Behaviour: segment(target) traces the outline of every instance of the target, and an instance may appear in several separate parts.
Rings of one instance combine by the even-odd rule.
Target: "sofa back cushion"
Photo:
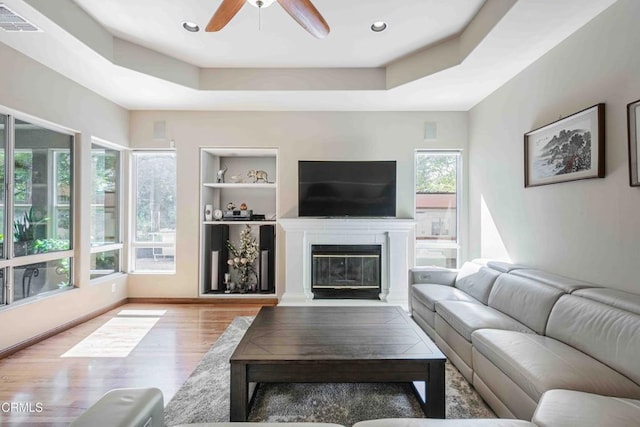
[[[482,267],[473,273],[461,275],[463,270],[460,271],[456,279],[455,287],[465,292],[486,305],[488,302],[489,295],[496,280],[501,274],[500,272],[490,268]]]
[[[513,264],[508,262],[502,261],[498,261],[492,260],[494,261],[487,261],[486,265],[491,268],[500,272],[507,273],[519,269],[526,268],[525,266],[517,264]]]
[[[488,299],[488,305],[506,314],[522,323],[539,334],[544,334],[549,314],[553,306],[563,293],[561,290],[541,283],[534,280],[509,274],[501,274],[494,284]]]
[[[571,293],[577,289],[597,287],[596,285],[586,282],[558,275],[541,270],[533,269],[516,269],[511,272],[511,274],[528,278],[562,290],[566,293]]]
[[[626,376],[639,385],[640,382],[640,315],[600,302],[572,295],[564,295],[554,306],[549,318],[546,335],[575,348],[587,354]]]
[[[640,295],[609,288],[588,288],[575,291],[574,295],[600,302],[640,315]]]

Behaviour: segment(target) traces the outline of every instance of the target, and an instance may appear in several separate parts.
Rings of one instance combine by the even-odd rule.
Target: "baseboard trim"
[[[127,298],[124,298],[118,301],[100,309],[84,315],[80,317],[39,334],[1,350],[0,351],[0,360],[28,347],[38,343],[90,320],[127,303]]]
[[[147,297],[129,297],[127,301],[129,303],[146,303],[169,304],[194,304],[217,305],[235,305],[239,304],[246,305],[277,305],[278,301],[277,297],[252,298],[239,297],[235,298],[231,297],[225,298],[177,298],[173,297],[169,298]]]

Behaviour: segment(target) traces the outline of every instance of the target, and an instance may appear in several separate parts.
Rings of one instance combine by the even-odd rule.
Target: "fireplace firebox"
[[[312,259],[311,268],[311,287],[315,299],[343,298],[350,299],[378,299],[381,291],[381,245],[311,245],[311,252]]]

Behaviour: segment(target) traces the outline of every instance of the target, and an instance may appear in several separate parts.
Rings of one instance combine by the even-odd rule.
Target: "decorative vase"
[[[244,265],[237,269],[238,271],[238,290],[243,293],[247,292],[252,290],[251,276],[256,274],[255,273],[251,265]]]

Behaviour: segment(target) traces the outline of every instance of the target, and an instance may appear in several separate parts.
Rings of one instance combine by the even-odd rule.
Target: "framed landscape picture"
[[[628,104],[627,109],[628,134],[629,152],[630,184],[632,186],[640,186],[640,179],[639,181],[640,171],[639,169],[640,165],[640,137],[638,133],[638,123],[640,123],[640,100]]]
[[[527,133],[524,137],[525,177],[525,187],[536,186],[592,178],[604,178],[605,160],[605,136],[604,121],[605,105],[601,103]]]

